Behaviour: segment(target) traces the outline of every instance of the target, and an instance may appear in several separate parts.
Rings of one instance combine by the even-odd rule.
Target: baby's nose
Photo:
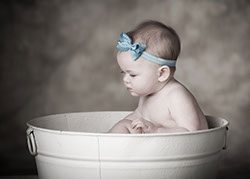
[[[129,83],[129,79],[127,74],[125,74],[123,78],[123,80],[125,84]]]

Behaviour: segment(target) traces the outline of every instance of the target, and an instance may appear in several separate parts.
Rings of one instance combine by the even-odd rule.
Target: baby
[[[117,47],[119,51],[117,54],[117,60],[124,76],[123,79],[125,85],[128,91],[134,96],[139,96],[139,101],[137,109],[122,120],[115,124],[108,132],[111,133],[129,133],[133,134],[138,133],[165,133],[184,132],[200,130],[209,128],[208,127],[206,119],[193,95],[179,82],[174,78],[175,66],[177,58],[180,52],[180,41],[176,32],[171,28],[157,21],[146,21],[141,24],[135,29],[127,33],[122,33],[120,36]]]

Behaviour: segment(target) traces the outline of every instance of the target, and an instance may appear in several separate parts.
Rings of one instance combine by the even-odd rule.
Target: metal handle
[[[28,128],[26,132],[27,136],[27,143],[30,154],[34,156],[37,155],[37,147],[35,139],[34,133],[32,128]]]
[[[227,149],[228,143],[228,138],[227,140],[228,136],[227,138],[228,133],[227,135],[229,129],[230,128],[226,127],[225,135],[224,142],[223,150]]]

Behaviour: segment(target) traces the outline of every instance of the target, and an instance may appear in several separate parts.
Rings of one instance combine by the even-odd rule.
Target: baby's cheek
[[[147,83],[142,84],[140,87],[140,89],[141,93],[146,94],[151,93],[152,89],[152,86],[146,82]]]

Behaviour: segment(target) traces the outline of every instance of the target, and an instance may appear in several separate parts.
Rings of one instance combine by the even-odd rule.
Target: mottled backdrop
[[[151,0],[52,0],[1,0],[0,5],[0,74],[0,94],[1,98],[0,117],[0,175],[15,174],[35,173],[35,167],[34,158],[29,155],[26,145],[25,131],[27,121],[35,117],[59,113],[87,111],[116,110],[134,110],[138,99],[131,96],[125,89],[121,81],[120,70],[115,62],[116,50],[115,46],[121,32],[126,32],[142,21],[148,19],[157,20],[173,27],[179,33],[182,43],[182,51],[177,65],[176,78],[186,85],[195,95],[205,114],[220,116],[230,121],[229,148],[223,152],[224,158],[221,171],[228,169],[225,175],[237,174],[242,177],[246,177],[245,170],[250,169],[250,76],[250,2],[246,0],[200,0]]]

